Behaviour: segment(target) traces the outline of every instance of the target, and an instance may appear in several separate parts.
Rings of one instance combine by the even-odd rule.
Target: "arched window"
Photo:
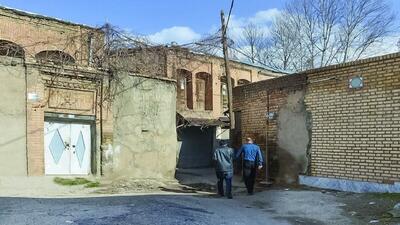
[[[0,55],[3,56],[13,57],[20,58],[24,58],[25,56],[25,52],[22,47],[12,42],[4,40],[0,40]]]
[[[200,72],[196,74],[196,100],[197,108],[200,109],[209,110],[213,110],[213,98],[212,78],[211,74],[204,72]]]
[[[42,51],[38,53],[37,53],[35,57],[37,62],[42,63],[53,63],[59,65],[67,64],[67,65],[76,63],[75,62],[75,59],[70,55],[69,54],[62,51],[56,50],[49,50],[45,51]]]
[[[228,109],[228,91],[227,80],[226,76],[222,76],[221,79],[221,104],[222,108],[224,111]],[[232,87],[236,86],[235,85],[235,81],[232,77],[231,79]]]
[[[192,74],[190,71],[183,69],[178,69],[177,72],[178,76],[177,77],[177,90],[178,100],[179,104],[186,105],[188,109],[193,109],[193,89]]]
[[[239,79],[238,82],[238,86],[245,85],[245,84],[249,84],[251,82],[249,80],[243,79]]]

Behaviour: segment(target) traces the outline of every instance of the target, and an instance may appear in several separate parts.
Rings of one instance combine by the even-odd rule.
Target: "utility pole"
[[[221,25],[222,38],[221,38],[223,49],[224,58],[225,66],[225,70],[227,81],[228,101],[228,105],[230,124],[230,128],[231,130],[235,128],[235,121],[232,104],[232,84],[230,71],[229,62],[228,52],[227,41],[226,33],[227,31],[227,27],[225,24],[224,12],[222,10],[221,12]]]

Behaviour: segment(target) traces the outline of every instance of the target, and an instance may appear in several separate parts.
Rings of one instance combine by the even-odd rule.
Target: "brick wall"
[[[233,97],[234,111],[240,115],[238,119],[241,121],[236,124],[241,124],[233,132],[233,144],[235,148],[239,148],[241,144],[245,142],[245,137],[252,137],[262,150],[264,155],[267,148],[268,150],[268,159],[269,167],[267,168],[272,179],[276,178],[276,177],[279,172],[279,153],[277,143],[277,122],[276,118],[272,119],[267,119],[267,113],[270,112],[277,114],[281,107],[285,105],[288,94],[295,91],[304,89],[306,78],[304,75],[290,75],[268,80],[266,80],[234,88]],[[265,176],[262,173],[260,177]]]
[[[87,65],[88,61],[88,41],[89,33],[94,33],[93,46],[97,47],[101,44],[103,39],[102,34],[99,30],[86,26],[63,21],[51,18],[25,13],[24,12],[0,7],[0,40],[4,40],[12,42],[22,47],[25,52],[25,56],[27,60],[34,60],[37,53],[47,50],[60,50],[72,56],[77,61],[75,63]]]
[[[305,100],[312,117],[313,124],[312,129],[312,146],[311,175],[318,176],[377,182],[385,182],[400,181],[400,55],[399,53],[318,69],[306,72],[309,81],[308,90]],[[359,75],[364,78],[364,87],[360,89],[349,89],[349,78]]]
[[[279,135],[289,130],[283,131],[282,122],[282,108],[287,106],[288,98],[294,90],[306,90],[302,104],[307,112],[304,123],[311,135],[309,146],[303,150],[308,157],[307,162],[308,166],[307,174],[315,176],[385,183],[400,182],[400,53],[397,53],[307,71],[297,74],[251,84],[240,87],[234,88],[234,105],[235,111],[240,111],[241,126],[236,130],[234,144],[238,147],[247,136],[254,137],[264,150],[266,142],[269,153],[270,171],[273,178],[279,178],[282,167],[292,164],[296,158],[282,160],[282,140],[278,140]],[[360,75],[364,82],[364,87],[357,89],[349,89],[349,79]],[[278,119],[266,120],[266,112],[278,112]]]

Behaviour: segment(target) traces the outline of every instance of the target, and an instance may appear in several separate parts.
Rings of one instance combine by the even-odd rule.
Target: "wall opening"
[[[69,54],[62,51],[56,50],[45,50],[47,51],[42,51],[38,53],[37,53],[35,57],[37,62],[42,63],[52,63],[58,65],[63,65],[67,64],[68,65],[75,64],[75,59],[70,55]]]
[[[0,40],[0,55],[3,56],[13,57],[17,58],[21,58],[21,59],[25,58],[25,52],[23,48],[15,43],[8,41],[4,40]]]
[[[183,69],[178,69],[177,72],[178,76],[177,89],[177,93],[179,104],[185,105],[188,109],[193,109],[193,89],[192,74],[190,71]]]
[[[229,102],[228,95],[227,77],[223,76],[220,78],[221,82],[221,101],[221,107],[223,110],[224,111],[228,110],[228,100]],[[231,81],[233,88],[235,85],[235,81],[232,77],[231,79]]]
[[[211,74],[204,72],[200,72],[196,74],[196,99],[197,109],[204,110],[213,110],[213,101],[212,96],[213,98],[212,78]]]

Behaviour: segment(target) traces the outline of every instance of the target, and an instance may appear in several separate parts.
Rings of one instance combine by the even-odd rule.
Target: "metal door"
[[[86,175],[90,173],[90,165],[91,159],[90,161],[91,144],[90,125],[84,124],[71,124],[71,151],[70,149],[71,157],[71,174]]]
[[[90,163],[91,141],[90,125],[82,124],[77,124],[54,122],[45,122],[44,134],[45,154],[45,175],[86,175],[90,173]]]

